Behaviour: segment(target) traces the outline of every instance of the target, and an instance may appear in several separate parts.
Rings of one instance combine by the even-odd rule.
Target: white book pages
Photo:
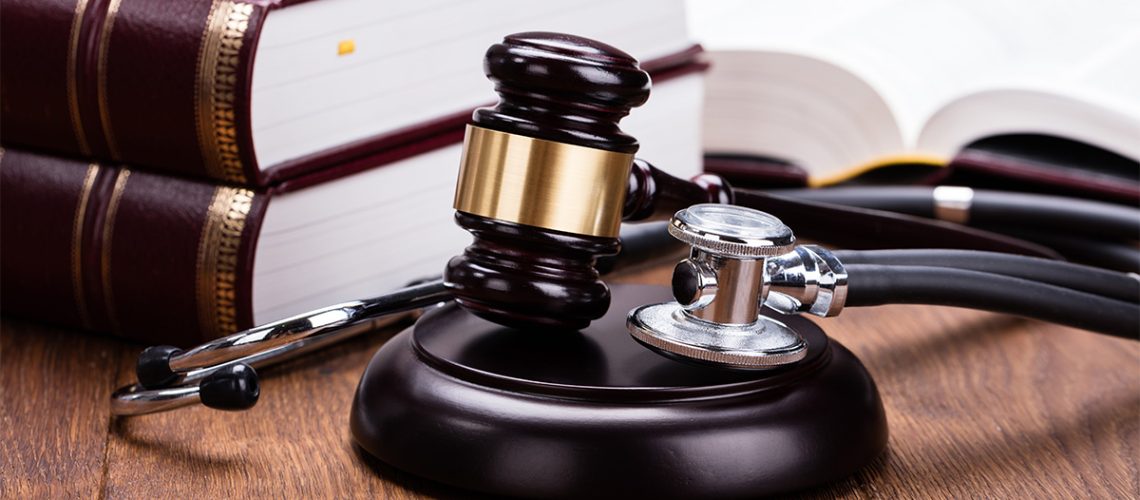
[[[492,102],[495,98],[481,68],[485,50],[508,34],[525,31],[556,31],[591,37],[619,47],[643,61],[674,54],[690,46],[682,0],[562,0],[537,2],[524,0],[382,2],[374,0],[320,0],[271,11],[264,23],[253,67],[251,109],[254,148],[261,169],[343,145],[406,128]],[[351,43],[351,51],[340,50],[343,43]]]
[[[709,0],[689,3],[692,32],[716,60],[728,61],[714,67],[709,76],[709,91],[741,94],[709,97],[709,103],[725,102],[726,106],[710,105],[706,114],[708,151],[741,152],[789,159],[809,170],[817,181],[898,155],[914,158],[947,158],[973,140],[1000,133],[1049,133],[1081,140],[1135,158],[1136,142],[1140,110],[1140,14],[1140,3],[1119,0],[1095,2],[1064,0],[1045,2],[1005,0],[958,0],[850,2],[818,0],[804,2]],[[767,100],[761,111],[806,120],[836,120],[811,127],[796,124],[793,130],[826,130],[822,140],[790,139],[786,129],[778,140],[757,137],[774,133],[775,119],[759,119],[762,129],[740,131],[726,140],[712,130],[732,129],[740,124],[739,109],[759,94]],[[836,66],[829,81],[806,86],[807,75],[782,75],[773,70],[739,69],[738,64],[780,66],[793,55]],[[833,116],[848,109],[821,110],[832,103],[871,102],[865,95],[868,88],[880,95],[894,119],[884,120],[878,109],[841,119]],[[777,94],[790,85],[801,85],[803,92],[794,99],[780,99]],[[721,53],[741,51],[783,55],[723,58]],[[1021,90],[1026,96],[997,103],[992,98]],[[879,141],[894,126],[902,142]],[[850,85],[846,74],[856,75],[865,85]],[[810,93],[818,90],[818,103],[810,104]],[[1032,97],[1053,94],[1055,99]],[[803,61],[799,66],[819,66]]]

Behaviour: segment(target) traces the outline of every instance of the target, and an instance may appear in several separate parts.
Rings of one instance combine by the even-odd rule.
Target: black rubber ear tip
[[[178,377],[170,368],[169,362],[172,356],[182,352],[181,350],[172,346],[153,346],[144,350],[139,356],[136,366],[136,375],[140,384],[147,389],[156,389],[166,387]]]
[[[237,364],[222,368],[206,377],[199,385],[199,393],[201,401],[205,406],[215,409],[233,411],[249,409],[255,405],[258,400],[260,391],[258,377],[254,369],[246,364]]]

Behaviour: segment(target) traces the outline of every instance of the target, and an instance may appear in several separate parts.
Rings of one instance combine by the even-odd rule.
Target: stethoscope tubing
[[[1020,278],[1132,303],[1140,303],[1140,275],[1133,273],[1126,274],[1090,266],[1055,260],[993,252],[947,249],[894,249],[890,250],[839,250],[834,253],[845,265],[871,264],[878,265],[925,266],[969,270]]]
[[[971,197],[964,210],[968,212],[968,224],[1041,228],[1103,238],[1137,239],[1140,234],[1140,210],[1116,204],[1059,196],[978,189],[970,189]],[[860,186],[819,189],[791,189],[771,191],[772,193],[797,199],[902,213],[932,218],[936,217],[937,201],[935,195],[936,188],[908,186]]]
[[[860,264],[846,265],[848,275],[847,306],[852,307],[894,304],[924,304],[962,307],[1011,314],[1038,319],[1118,337],[1135,340],[1140,334],[1140,305],[1031,280],[972,270],[927,266]]]

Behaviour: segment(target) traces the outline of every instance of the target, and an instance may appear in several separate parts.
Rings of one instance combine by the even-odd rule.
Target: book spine
[[[9,148],[0,151],[0,235],[5,245],[0,257],[0,312],[95,331],[107,332],[150,343],[191,345],[253,326],[251,288],[253,255],[268,196],[246,188],[193,181],[127,168],[47,156]]]
[[[1003,154],[968,148],[951,160],[939,183],[957,184],[998,189],[1026,191],[1083,198],[1127,205],[1134,207],[1140,205],[1140,183],[1087,168],[1030,160]]]
[[[254,186],[261,180],[252,149],[249,97],[253,55],[264,17],[273,3],[226,0],[189,0],[174,2],[159,0],[4,0],[4,14],[0,20],[0,88],[3,103],[0,114],[5,143],[116,163],[124,162],[170,173]]]

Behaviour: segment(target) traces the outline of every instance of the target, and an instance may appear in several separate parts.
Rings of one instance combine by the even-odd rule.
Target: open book
[[[1085,2],[1074,1],[1032,2],[960,0],[850,2],[823,0],[802,2],[713,0],[690,5],[693,34],[707,47],[712,65],[707,82],[704,147],[707,153],[749,155],[788,161],[807,170],[812,185],[830,184],[886,164],[913,163],[943,165],[965,145],[983,138],[1007,134],[1042,134],[1080,141],[1132,159],[1140,159],[1140,7],[1140,3],[1123,1]]]

